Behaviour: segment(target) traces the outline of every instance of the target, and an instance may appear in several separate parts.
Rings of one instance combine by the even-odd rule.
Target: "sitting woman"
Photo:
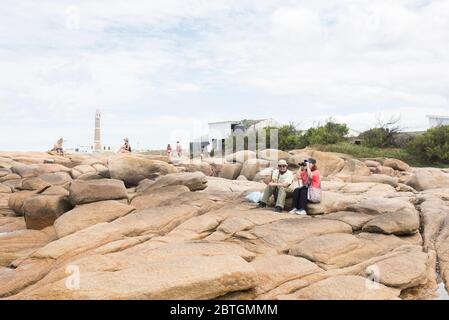
[[[315,159],[310,158],[300,165],[301,169],[298,173],[298,182],[301,184],[293,191],[293,208],[289,213],[294,213],[300,215],[307,215],[307,206],[309,201],[315,203],[320,202],[321,190],[321,186],[320,173],[317,167]]]
[[[60,138],[54,145],[53,149],[50,151],[54,151],[57,152],[58,155],[64,156],[63,145],[64,141],[63,138]]]
[[[131,149],[128,138],[125,138],[124,141],[124,145],[119,149],[119,153],[130,153],[131,151]]]

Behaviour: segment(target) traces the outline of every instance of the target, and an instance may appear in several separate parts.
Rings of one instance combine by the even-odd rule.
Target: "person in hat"
[[[131,152],[131,148],[129,143],[129,139],[128,138],[124,138],[124,145],[119,149],[119,153],[129,153]]]
[[[276,212],[282,212],[284,207],[287,194],[293,191],[289,188],[293,182],[293,173],[288,170],[288,163],[284,160],[280,160],[278,163],[278,169],[274,170],[273,171],[270,183],[269,183],[265,189],[262,199],[259,203],[258,207],[266,207],[270,197],[274,195],[276,200],[275,209]]]
[[[311,158],[299,164],[301,169],[298,172],[298,181],[300,182],[300,186],[296,188],[293,192],[293,209],[289,212],[294,214],[303,215],[307,215],[307,209],[309,194],[309,188],[313,188],[320,189],[321,185],[320,173],[318,169],[316,159]]]

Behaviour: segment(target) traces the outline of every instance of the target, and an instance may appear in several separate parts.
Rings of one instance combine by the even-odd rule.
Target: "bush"
[[[315,128],[311,128],[306,132],[305,137],[307,144],[312,145],[320,145],[335,144],[344,141],[345,137],[348,133],[349,129],[346,124],[341,124],[331,121],[333,120],[329,120],[323,125]]]
[[[449,124],[444,126],[438,126],[434,128],[429,129],[422,135],[415,137],[415,139],[409,143],[407,147],[408,151],[415,154],[422,159],[431,162],[449,163]]]
[[[359,135],[359,138],[363,140],[363,145],[370,147],[374,147],[383,148],[387,147],[392,145],[391,144],[389,140],[388,142],[388,133],[386,129],[382,128],[374,128],[364,132]]]

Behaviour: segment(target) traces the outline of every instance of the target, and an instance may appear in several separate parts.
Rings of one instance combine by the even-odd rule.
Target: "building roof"
[[[228,123],[237,124],[241,122],[242,121],[220,121],[216,122],[212,122],[208,123],[209,125],[213,124],[217,124]]]
[[[428,115],[426,116],[430,119],[442,119],[449,120],[449,116],[444,116],[432,115]]]

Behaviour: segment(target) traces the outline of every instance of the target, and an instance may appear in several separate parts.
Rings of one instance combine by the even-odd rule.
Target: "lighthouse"
[[[100,152],[101,150],[101,129],[100,124],[101,114],[99,110],[97,108],[95,116],[95,125],[94,144],[94,151],[96,152]]]

